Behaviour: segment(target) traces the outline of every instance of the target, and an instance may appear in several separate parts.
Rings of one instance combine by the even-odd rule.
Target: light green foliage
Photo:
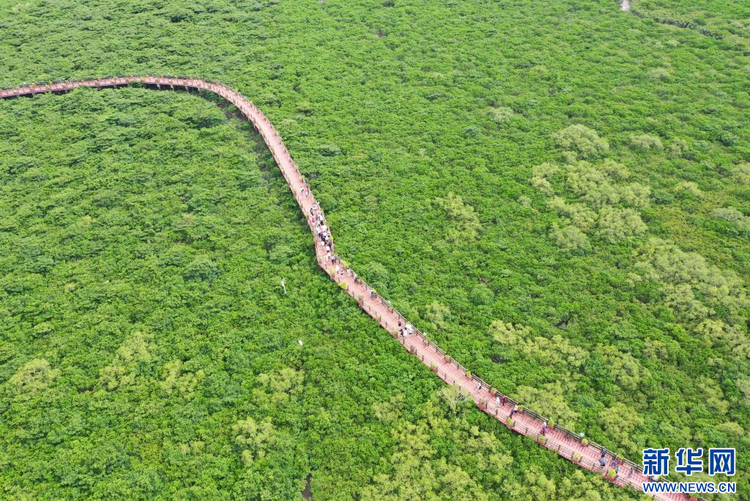
[[[424,311],[424,315],[425,319],[432,323],[436,329],[443,329],[447,326],[447,322],[450,316],[450,309],[444,305],[436,301],[434,301],[425,306]]]
[[[34,359],[23,365],[16,373],[12,375],[9,381],[21,394],[32,394],[45,389],[60,375],[60,371],[52,368],[47,360],[41,359]]]
[[[548,202],[548,207],[553,210],[569,218],[573,226],[581,232],[585,232],[591,230],[595,225],[597,218],[597,213],[586,206],[585,204],[577,203],[568,204],[561,197],[553,197]]]
[[[392,396],[387,402],[377,402],[372,405],[372,409],[374,414],[377,419],[387,424],[391,424],[397,421],[402,415],[401,410],[404,403],[404,396],[401,394]]]
[[[750,233],[750,217],[744,215],[743,213],[732,207],[727,207],[725,208],[717,208],[711,212],[710,217],[714,219],[728,222],[737,230],[742,233]]]
[[[579,417],[579,414],[570,408],[566,401],[565,395],[575,386],[570,382],[559,382],[545,384],[539,387],[520,386],[517,390],[515,398],[526,406],[532,409],[546,417],[571,429],[575,429],[576,421]]]
[[[613,346],[602,346],[597,349],[597,352],[604,362],[604,367],[609,376],[619,385],[626,389],[631,391],[635,390],[641,381],[645,378],[650,376],[648,370],[643,368],[642,366],[631,354],[622,352]]]
[[[634,147],[645,150],[663,150],[664,148],[661,140],[659,137],[648,134],[642,134],[640,135],[632,135],[630,138],[631,143]]]
[[[610,436],[624,447],[628,454],[634,456],[648,444],[639,443],[637,438],[641,436],[645,422],[641,416],[634,412],[624,403],[618,402],[599,413],[599,417],[602,429]]]
[[[696,253],[683,251],[672,244],[658,239],[652,239],[639,250],[636,268],[638,272],[635,279],[656,281],[662,284],[666,302],[679,317],[696,325],[702,320],[712,318],[720,319],[730,325],[744,321],[743,311],[750,305],[743,282],[733,271],[726,271],[708,263],[705,258]]]
[[[597,225],[597,230],[599,234],[611,243],[616,243],[621,242],[635,236],[643,235],[647,231],[647,226],[642,220],[639,213],[633,209],[627,208],[623,209],[608,207],[604,207],[600,210]]]
[[[746,186],[750,186],[750,163],[745,163],[738,166],[734,169],[733,176],[734,180],[740,184]]]
[[[463,407],[465,403],[471,402],[471,396],[461,387],[457,385],[447,385],[440,390],[438,394],[442,400],[446,402],[451,411],[456,412]]]
[[[647,75],[649,79],[658,81],[661,80],[666,80],[671,76],[668,70],[664,68],[654,68],[648,71]]]
[[[674,190],[677,194],[685,196],[685,195],[700,198],[704,198],[704,193],[695,182],[683,181],[674,186]]]
[[[517,201],[522,207],[526,208],[530,208],[531,206],[531,200],[529,197],[521,195],[517,200]]]
[[[561,250],[572,253],[585,251],[590,248],[590,244],[586,235],[581,229],[573,225],[568,225],[561,228],[554,226],[550,234],[551,238]]]
[[[650,206],[651,189],[643,184],[634,182],[627,183],[631,176],[630,171],[625,166],[609,159],[594,164],[587,161],[575,161],[560,168],[549,164],[543,164],[533,169],[531,184],[547,195],[559,194],[548,199],[547,207],[561,216],[570,223],[563,225],[553,224],[550,233],[551,238],[558,248],[567,253],[580,254],[590,250],[591,246],[588,235],[596,235],[609,244],[616,244],[629,241],[644,234],[648,228],[642,219],[639,211]],[[561,169],[564,174],[564,184],[560,183],[558,187],[553,184],[553,177]],[[576,200],[569,203],[561,194]]]
[[[259,423],[251,418],[238,421],[232,428],[233,439],[234,444],[240,449],[242,461],[246,466],[250,466],[256,459],[264,459],[267,451],[275,445],[277,441],[276,432],[269,417]]]
[[[303,387],[304,377],[304,372],[287,367],[272,373],[266,373],[258,375],[258,381],[261,386],[256,392],[255,396],[260,405],[276,407],[286,405],[295,397],[301,393]]]
[[[487,285],[479,284],[472,288],[469,297],[470,301],[476,306],[482,306],[489,305],[493,303],[495,299],[495,294]]]
[[[749,19],[750,9],[745,2],[736,2],[732,0],[694,0],[688,5],[678,2],[672,2],[661,0],[640,0],[633,5],[640,11],[654,17],[691,26],[695,29],[707,30],[716,34],[744,51],[750,48],[750,23]],[[671,47],[678,47],[681,43],[675,39],[670,39],[666,44]]]
[[[134,383],[138,373],[139,366],[151,362],[153,358],[151,354],[154,348],[152,341],[153,336],[142,332],[136,332],[131,336],[120,346],[110,364],[103,368],[100,373],[100,381],[105,389],[110,390],[126,387]]]
[[[723,392],[718,382],[706,377],[699,379],[697,384],[697,388],[702,395],[707,407],[715,413],[719,415],[725,415],[729,409],[729,404],[726,400]]]
[[[564,370],[577,371],[586,361],[588,354],[585,349],[578,347],[559,335],[554,335],[551,339],[541,336],[535,336],[529,328],[500,321],[494,321],[490,326],[489,330],[494,340],[504,346],[518,351],[524,358],[537,360],[541,365],[558,367]]]
[[[164,369],[165,373],[165,377],[160,386],[165,393],[170,394],[175,392],[182,396],[189,398],[193,398],[196,387],[205,379],[205,372],[201,369],[194,372],[187,370],[181,360],[177,360],[172,362],[165,364]]]
[[[561,482],[556,483],[544,471],[534,467],[526,471],[521,477],[515,479],[503,488],[511,497],[518,496],[518,499],[532,499],[540,501],[574,500],[579,501],[598,501],[619,499],[620,493],[602,490],[601,486],[604,480],[587,475],[579,470],[575,472]]]
[[[563,129],[554,135],[557,144],[566,150],[571,150],[577,152],[583,157],[590,157],[604,154],[609,151],[609,143],[604,139],[599,137],[598,133],[594,130],[580,124],[574,124]]]
[[[510,121],[515,115],[512,109],[507,107],[500,107],[496,108],[490,108],[490,114],[494,122],[501,125],[506,123]]]
[[[449,224],[446,234],[446,240],[453,243],[466,243],[477,239],[481,228],[481,224],[477,215],[473,207],[465,203],[461,197],[451,192],[444,198],[439,198],[435,200],[436,205],[445,211]]]
[[[544,163],[534,167],[532,170],[532,176],[530,180],[530,184],[547,195],[552,195],[554,192],[551,181],[552,177],[559,171],[559,167],[557,165],[549,163]]]
[[[530,329],[523,326],[497,320],[492,322],[489,329],[494,341],[501,344],[513,345],[530,334]]]
[[[486,500],[493,499],[492,492],[497,492],[510,477],[510,470],[513,460],[496,436],[481,429],[468,420],[466,414],[454,414],[458,387],[448,386],[436,393],[434,399],[419,409],[416,422],[412,422],[402,419],[396,422],[390,431],[391,439],[395,446],[394,452],[381,460],[386,472],[376,474],[371,484],[364,487],[362,499],[405,501],[415,499],[431,499]],[[470,475],[466,469],[471,463],[492,480],[492,489],[483,488],[475,475]]]

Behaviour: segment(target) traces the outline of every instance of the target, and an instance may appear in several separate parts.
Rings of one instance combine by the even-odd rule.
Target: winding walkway
[[[598,464],[603,452],[608,464],[617,456],[594,443],[582,440],[581,436],[556,425],[548,430],[545,438],[539,435],[545,418],[528,409],[521,408],[511,421],[510,414],[517,402],[503,394],[480,379],[450,357],[416,329],[412,335],[403,336],[399,334],[399,323],[407,325],[407,320],[384,299],[373,290],[350,269],[331,264],[323,243],[316,234],[316,224],[311,215],[311,211],[322,214],[314,197],[279,135],[267,117],[249,100],[237,92],[219,83],[197,79],[149,76],[124,77],[28,86],[0,90],[0,99],[47,93],[64,93],[80,87],[100,88],[125,86],[136,83],[155,88],[177,90],[181,89],[206,91],[216,94],[237,107],[261,135],[297,201],[312,231],[317,261],[323,270],[350,295],[355,298],[361,308],[372,317],[411,353],[417,357],[446,383],[458,386],[471,397],[479,408],[517,433],[531,437],[536,443],[553,451],[584,468],[602,475],[615,485],[643,490],[642,484],[648,480],[639,466],[623,458],[618,458],[622,463],[619,475],[613,480]],[[690,500],[688,495],[654,494],[658,500]]]

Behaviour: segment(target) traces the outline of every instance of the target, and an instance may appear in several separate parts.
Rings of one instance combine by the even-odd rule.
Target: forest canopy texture
[[[59,2],[0,3],[0,85],[127,74],[181,74],[219,80],[251,98],[271,118],[329,217],[341,257],[450,354],[483,378],[544,415],[636,461],[643,447],[737,447],[739,496],[749,496],[750,356],[748,278],[750,274],[750,100],[742,9],[732,2],[703,3],[691,13],[651,0],[639,6],[661,16],[700,15],[723,39],[620,12],[615,2],[571,0],[545,2],[423,1]],[[405,352],[317,268],[308,229],[261,139],[230,107],[213,97],[135,87],[0,101],[0,498],[20,499],[292,499],[311,494],[314,499],[628,499],[637,497],[577,468],[489,419]]]

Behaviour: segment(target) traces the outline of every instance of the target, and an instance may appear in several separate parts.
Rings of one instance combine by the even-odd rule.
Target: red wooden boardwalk
[[[361,308],[371,316],[407,349],[418,358],[448,384],[459,386],[474,399],[478,407],[516,432],[531,437],[538,444],[556,452],[562,457],[596,473],[607,475],[599,464],[603,448],[595,443],[584,445],[579,436],[563,428],[555,427],[547,430],[545,442],[538,440],[544,418],[530,410],[524,409],[516,413],[512,425],[507,420],[516,402],[508,396],[506,405],[498,405],[495,397],[504,395],[475,376],[468,376],[465,368],[452,359],[415,329],[413,334],[403,337],[398,334],[399,321],[406,326],[408,321],[365,283],[349,268],[338,266],[330,261],[322,240],[317,236],[316,224],[311,217],[311,210],[322,217],[322,212],[278,133],[264,114],[247,98],[223,85],[199,79],[149,76],[129,76],[113,78],[29,86],[0,90],[0,99],[51,92],[65,92],[81,87],[99,88],[125,86],[134,83],[165,89],[194,89],[215,93],[236,106],[262,136],[307,220],[313,234],[317,261],[330,277],[356,299]],[[611,483],[642,491],[642,483],[647,481],[638,465],[619,457],[622,462],[619,475]],[[683,494],[660,494],[652,496],[665,500],[686,500],[692,498]],[[614,454],[606,452],[607,470]]]

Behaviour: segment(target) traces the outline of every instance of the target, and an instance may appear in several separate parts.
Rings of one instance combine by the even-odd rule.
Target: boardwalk
[[[584,444],[579,436],[561,427],[554,427],[548,430],[545,438],[538,438],[544,418],[529,409],[521,409],[510,422],[509,417],[516,402],[508,396],[504,405],[495,401],[504,395],[465,369],[416,330],[411,335],[401,336],[398,331],[399,321],[406,326],[407,320],[366,284],[357,277],[353,270],[333,264],[329,259],[335,252],[328,253],[316,230],[316,223],[311,217],[311,211],[322,214],[313,195],[276,130],[265,115],[247,98],[223,85],[198,79],[145,76],[123,77],[22,87],[0,91],[0,98],[9,98],[51,92],[63,93],[80,87],[102,88],[124,86],[134,83],[161,89],[187,89],[208,91],[218,95],[234,105],[253,125],[263,138],[301,209],[312,231],[317,261],[323,270],[355,299],[361,308],[373,318],[408,350],[447,383],[461,387],[475,402],[479,408],[517,433],[531,437],[538,444],[554,451],[562,457],[575,463],[588,470],[607,476],[607,472],[600,467],[599,460],[603,452],[602,447],[594,443]],[[619,457],[622,462],[619,475],[610,481],[616,485],[642,491],[642,483],[648,480],[636,464]],[[655,498],[666,500],[690,500],[687,495],[657,494]],[[607,468],[615,456],[610,452],[605,452]]]

